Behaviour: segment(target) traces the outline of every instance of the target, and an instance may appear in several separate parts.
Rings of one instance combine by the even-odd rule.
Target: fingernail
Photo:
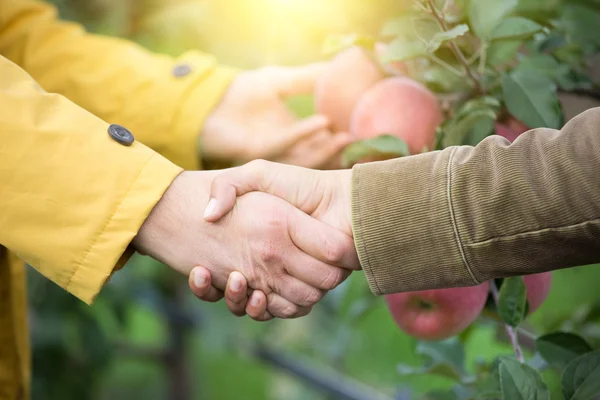
[[[242,283],[240,278],[235,275],[232,277],[231,284],[231,289],[234,291],[240,291],[242,287]]]
[[[204,218],[207,218],[214,214],[216,207],[216,200],[215,198],[211,198],[205,210],[204,214]]]
[[[194,272],[193,273],[193,281],[195,286],[198,287],[202,287],[206,282],[206,278],[203,274],[197,273],[196,271]]]
[[[259,305],[259,299],[257,295],[251,297],[250,302],[251,306],[256,307]]]

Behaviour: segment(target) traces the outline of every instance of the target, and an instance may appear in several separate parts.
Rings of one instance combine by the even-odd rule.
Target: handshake
[[[239,316],[246,314],[256,320],[264,321],[273,318],[294,318],[306,315],[324,295],[344,281],[352,271],[361,269],[353,240],[351,218],[351,170],[321,171],[257,160],[243,166],[222,171],[206,171],[184,172],[177,177],[152,211],[132,243],[139,252],[150,256],[189,276],[190,287],[196,296],[203,300],[213,302],[225,297],[227,305],[232,313]]]

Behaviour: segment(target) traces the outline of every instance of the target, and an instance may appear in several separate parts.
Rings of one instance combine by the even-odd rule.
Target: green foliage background
[[[296,364],[306,365],[320,376],[336,378],[338,373],[392,398],[410,392],[414,398],[433,389],[447,390],[454,385],[450,379],[428,375],[400,375],[396,367],[400,364],[418,367],[423,365],[417,342],[397,329],[382,299],[370,295],[363,273],[357,273],[332,293],[306,318],[289,321],[274,321],[261,324],[229,315],[224,305],[199,303],[188,291],[186,280],[148,258],[136,256],[124,269],[116,274],[92,307],[87,307],[30,269],[29,290],[34,365],[33,388],[34,399],[118,399],[135,398],[154,399],[177,398],[204,399],[334,399],[280,366],[259,359],[253,350],[257,345],[267,345],[274,353],[286,355]],[[321,50],[325,38],[330,34],[377,34],[388,17],[406,5],[397,0],[353,0],[307,1],[315,6],[293,8],[295,0],[86,0],[54,0],[64,18],[81,22],[91,31],[135,40],[152,50],[174,55],[189,49],[200,49],[216,55],[223,62],[247,69],[271,63],[294,64],[313,61],[323,57]],[[600,324],[599,265],[555,271],[552,292],[541,309],[523,324],[534,333],[562,329],[580,332],[596,349],[600,344]],[[480,360],[490,361],[499,354],[511,354],[511,348],[501,336],[502,330],[495,322],[483,320],[460,336],[465,345],[467,371],[475,371]],[[561,399],[558,377],[551,369],[543,374],[552,391],[552,399]],[[310,113],[311,102],[300,99],[291,103],[299,114]],[[523,6],[537,11],[541,2],[551,9],[550,1],[523,1]]]

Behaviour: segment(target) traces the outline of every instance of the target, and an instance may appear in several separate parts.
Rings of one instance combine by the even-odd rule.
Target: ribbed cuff
[[[372,292],[378,295],[446,287],[465,286],[476,284],[466,267],[455,227],[449,190],[451,186],[451,174],[450,161],[453,149],[386,161],[355,165],[353,169],[352,188],[352,220],[355,245]]]

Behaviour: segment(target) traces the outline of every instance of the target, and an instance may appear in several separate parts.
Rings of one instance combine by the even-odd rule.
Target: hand
[[[218,290],[211,285],[211,275],[209,270],[203,267],[195,267],[191,272],[189,278],[189,286],[193,293],[201,300],[211,302],[216,302],[225,297],[227,306],[232,313],[237,316],[243,316],[247,314],[253,319],[257,321],[267,321],[273,318],[271,314],[267,309],[267,299],[263,292],[259,290],[249,290],[247,281],[243,275],[236,271],[231,273],[229,277],[224,295],[222,291]]]
[[[352,141],[351,136],[346,133],[332,134],[328,129],[329,121],[324,115],[316,115],[300,120],[289,110],[283,100],[287,96],[312,93],[317,78],[325,68],[325,64],[314,64],[301,67],[267,67],[251,71],[242,72],[234,79],[219,105],[214,109],[205,122],[200,140],[200,147],[206,160],[242,163],[261,158],[291,164],[314,168],[337,167],[333,163],[342,149]]]
[[[279,197],[312,216],[352,237],[350,195],[351,177],[351,170],[339,171],[318,171],[267,162],[259,159],[244,166],[227,170],[214,179],[211,186],[211,200],[205,214],[205,220],[216,221],[229,212],[236,202],[236,197],[250,191],[262,191]],[[249,302],[246,294],[247,284],[243,276],[236,276],[234,282],[238,282],[235,288],[227,287],[226,298],[229,309],[236,315],[244,315],[244,311],[254,319],[263,320],[266,307],[266,298],[257,291],[253,292]],[[210,282],[210,272],[197,267],[193,273],[207,277],[204,285],[195,284],[190,279],[190,288],[200,298],[208,300],[207,295],[211,291]]]
[[[350,271],[341,267],[358,269],[358,260],[350,237],[310,217],[281,200],[263,193],[253,193],[240,199],[230,214],[213,225],[204,221],[201,214],[208,198],[207,189],[216,172],[184,172],[178,176],[152,211],[132,243],[136,249],[161,261],[187,276],[195,265],[207,267],[212,276],[212,282],[217,289],[224,289],[228,278],[233,271],[239,271],[247,278],[250,288],[260,290],[267,296],[270,313],[274,316],[286,318],[304,315],[323,296],[324,291],[334,288],[346,278]]]
[[[352,170],[323,171],[315,170],[270,162],[262,160],[255,160],[243,166],[226,170],[217,176],[212,182],[210,190],[210,200],[204,214],[204,220],[211,222],[216,222],[230,211],[236,203],[236,197],[254,191],[266,193],[279,197],[309,215],[352,237],[351,208],[351,188]]]

